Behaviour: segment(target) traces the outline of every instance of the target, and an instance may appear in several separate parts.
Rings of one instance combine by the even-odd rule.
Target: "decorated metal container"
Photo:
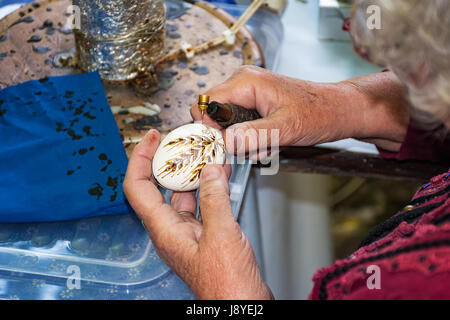
[[[76,43],[78,58],[78,64],[83,71],[93,71],[98,70],[103,79],[118,81],[132,79],[141,74],[150,73],[153,69],[155,64],[162,55],[164,50],[165,30],[165,5],[163,0],[73,0],[74,12],[79,15],[79,26],[75,26]]]

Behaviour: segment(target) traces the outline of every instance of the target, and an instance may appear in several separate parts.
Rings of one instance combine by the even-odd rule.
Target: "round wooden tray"
[[[192,121],[189,110],[192,104],[196,102],[198,95],[224,81],[240,66],[246,64],[264,66],[264,57],[258,44],[248,29],[243,27],[236,36],[236,43],[232,46],[221,45],[199,54],[189,60],[182,58],[159,66],[171,86],[151,94],[142,93],[135,81],[116,83],[103,80],[103,84],[110,106],[119,106],[126,108],[141,106],[145,103],[157,104],[161,107],[160,118],[123,112],[114,114],[128,154],[138,140],[151,128],[166,132],[181,125]],[[55,68],[52,62],[56,55],[74,50],[75,46],[74,35],[63,28],[66,22],[66,10],[71,4],[71,0],[40,0],[22,7],[0,20],[0,89],[30,80],[43,78],[47,76],[66,75],[81,72],[73,67]],[[197,45],[220,35],[225,29],[233,24],[235,19],[225,11],[209,3],[197,1],[194,5],[189,5],[174,18],[167,21],[166,52],[178,48],[183,40],[193,45]],[[199,66],[205,66],[209,71],[205,74],[199,74],[194,70]],[[37,47],[49,47],[50,51],[41,53],[33,49],[33,45]],[[52,22],[54,30],[48,31],[44,21]],[[31,36],[41,36],[40,42],[30,42]]]

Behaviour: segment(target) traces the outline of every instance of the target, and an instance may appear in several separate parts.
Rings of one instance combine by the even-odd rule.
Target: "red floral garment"
[[[435,177],[415,194],[411,202],[395,215],[375,228],[363,242],[358,250],[346,259],[337,261],[331,266],[319,270],[313,277],[314,287],[309,299],[450,299],[450,171]],[[384,157],[402,160],[409,158],[436,161],[449,164],[450,160],[449,154],[450,148],[449,137],[430,143],[430,136],[411,125],[400,151],[396,154],[379,151]]]

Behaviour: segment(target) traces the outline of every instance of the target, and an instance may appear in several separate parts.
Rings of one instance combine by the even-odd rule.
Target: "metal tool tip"
[[[210,101],[210,96],[206,95],[199,95],[198,104],[201,105],[208,105]]]
[[[199,95],[198,104],[199,108],[201,112],[202,122],[203,120],[203,119],[205,112],[208,107],[210,99],[210,96],[206,95]]]

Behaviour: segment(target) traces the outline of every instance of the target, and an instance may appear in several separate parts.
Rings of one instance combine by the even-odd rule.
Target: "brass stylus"
[[[200,109],[202,113],[202,119],[205,112],[214,120],[220,125],[224,128],[226,128],[234,124],[249,121],[255,120],[261,118],[260,114],[254,109],[248,109],[241,106],[236,105],[227,103],[220,103],[215,101],[209,102],[210,97],[206,95],[200,95],[198,104]]]

